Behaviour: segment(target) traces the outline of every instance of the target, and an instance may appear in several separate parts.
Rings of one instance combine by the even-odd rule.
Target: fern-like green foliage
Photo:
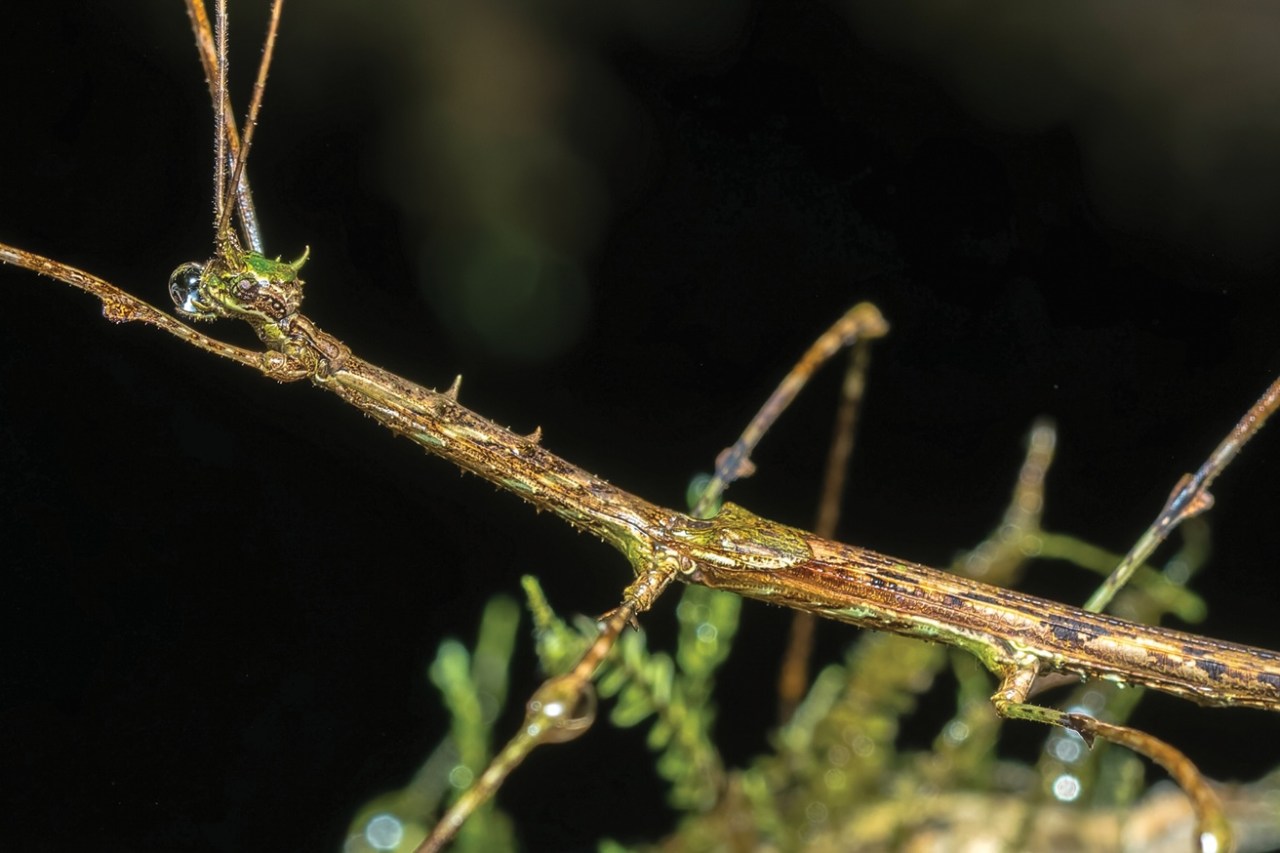
[[[484,768],[491,757],[494,738],[493,726],[507,700],[508,682],[521,608],[508,596],[496,596],[484,607],[474,651],[455,639],[443,640],[427,675],[440,692],[451,716],[451,730],[405,787],[374,798],[357,812],[348,833],[343,853],[370,853],[412,850],[420,842],[450,799],[465,789]],[[516,848],[512,822],[491,803],[483,807],[461,830],[453,848],[460,853],[488,853]]]

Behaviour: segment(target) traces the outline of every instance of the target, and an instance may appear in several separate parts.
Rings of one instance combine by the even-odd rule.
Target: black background
[[[521,431],[542,425],[547,447],[647,498],[678,506],[690,473],[707,469],[803,347],[854,301],[876,300],[895,328],[876,353],[842,539],[939,565],[997,523],[1033,417],[1050,414],[1060,429],[1060,457],[1050,477],[1047,524],[1121,551],[1152,518],[1178,475],[1195,467],[1280,369],[1274,260],[1117,226],[1098,212],[1072,134],[1062,127],[1015,135],[968,116],[937,80],[871,48],[836,15],[815,4],[760,4],[732,49],[694,62],[619,42],[606,57],[646,117],[645,154],[626,167],[600,243],[585,259],[591,311],[583,332],[562,354],[533,364],[500,357],[449,331],[415,288],[415,232],[384,187],[391,58],[348,47],[300,4],[289,10],[251,172],[271,251],[290,255],[311,244],[309,315],[369,359],[434,388],[464,373],[463,402]],[[482,483],[458,474],[305,385],[281,387],[145,329],[110,326],[84,296],[15,269],[0,270],[0,456],[4,653],[0,699],[5,844],[27,849],[336,849],[357,804],[404,781],[447,724],[423,671],[443,636],[470,637],[484,600],[536,572],[563,611],[603,612],[628,580],[622,559]],[[84,267],[159,305],[172,267],[209,251],[209,109],[182,12],[86,3],[8,13],[0,49],[0,239]],[[586,849],[596,837],[654,838],[669,821],[641,734],[600,729],[575,744],[537,754],[502,793],[529,849]],[[1196,585],[1212,607],[1205,634],[1276,648],[1275,493],[1277,435],[1264,433],[1215,489],[1215,560]],[[755,455],[761,472],[732,498],[779,521],[808,525],[838,379],[821,377]],[[1280,761],[1275,716],[1149,697],[1137,723],[1178,744],[1216,778],[1252,779]],[[748,603],[720,725],[727,753],[738,762],[765,748],[785,613]],[[1066,601],[1082,601],[1091,581],[1051,565],[1030,586]],[[262,22],[249,12],[234,21],[240,103]],[[527,695],[536,682],[527,642],[520,651],[514,696]],[[650,635],[670,635],[669,606],[658,605]],[[824,625],[824,645],[837,651],[850,631]]]

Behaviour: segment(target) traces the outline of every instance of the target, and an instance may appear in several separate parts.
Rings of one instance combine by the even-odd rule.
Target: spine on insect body
[[[431,391],[355,357],[348,357],[330,377],[318,383],[396,432],[433,453],[517,495],[536,506],[554,512],[575,527],[594,534],[623,552],[637,565],[645,560],[638,551],[647,541],[645,532],[663,526],[666,511],[614,486],[544,449],[540,443],[540,430],[526,436],[502,428],[456,402],[456,386],[447,393]]]

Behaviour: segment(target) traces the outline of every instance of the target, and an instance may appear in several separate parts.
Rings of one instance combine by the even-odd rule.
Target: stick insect
[[[242,501],[247,501],[253,502],[252,495],[257,487],[254,482],[260,478],[269,478],[280,470],[299,471],[308,466],[305,460],[306,454],[292,457],[292,462],[280,462],[280,452],[283,452],[283,445],[291,443],[288,437],[296,437],[301,433],[310,434],[312,430],[303,428],[297,422],[297,416],[292,415],[285,415],[284,421],[295,421],[291,427],[284,427],[285,433],[285,439],[276,438],[265,441],[275,453],[268,453],[265,458],[250,462],[244,462],[241,444],[258,442],[236,442],[236,453],[225,450],[218,451],[219,441],[202,441],[192,436],[200,434],[201,430],[197,429],[195,424],[190,421],[175,420],[170,422],[168,432],[172,432],[178,440],[173,443],[172,452],[168,453],[152,452],[148,451],[145,459],[128,459],[133,455],[124,451],[137,452],[138,441],[137,436],[144,426],[136,421],[145,419],[135,418],[131,428],[125,429],[115,433],[116,438],[108,444],[112,451],[110,455],[128,462],[124,469],[116,469],[116,474],[106,476],[106,482],[121,483],[133,482],[134,476],[140,476],[144,468],[155,467],[166,474],[162,485],[155,485],[155,489],[165,496],[164,501],[170,508],[169,514],[157,514],[164,518],[163,523],[171,529],[176,529],[182,532],[182,538],[191,548],[183,549],[201,549],[215,547],[218,530],[210,530],[208,524],[203,524],[197,529],[192,529],[199,519],[218,519],[223,516],[216,514],[217,507],[229,507],[233,510],[243,505]],[[321,519],[332,519],[336,506],[340,511],[350,507],[355,503],[375,500],[371,497],[353,497],[346,492],[347,485],[343,484],[336,488],[332,487],[326,488],[319,484],[309,486],[305,485],[291,489],[291,498],[293,492],[320,492],[321,500],[308,508],[300,508],[292,501],[283,501],[277,506],[259,507],[248,515],[256,515],[258,511],[270,519],[279,519],[280,514],[294,524],[288,524],[282,525],[291,530],[299,530],[297,523],[305,517],[309,520],[312,515]],[[206,481],[219,479],[219,475],[215,473],[207,476],[203,476],[194,482],[190,480],[185,480],[180,476],[172,473],[173,462],[169,462],[165,457],[172,456],[176,459],[186,459],[194,455],[198,456],[202,452],[217,456],[222,453],[231,458],[223,460],[221,464],[228,466],[226,471],[241,470],[241,466],[253,472],[242,479],[241,476],[233,476],[228,473],[223,475],[223,479],[228,480],[229,491],[207,503],[201,503],[205,498],[198,493],[204,493],[213,487]],[[224,555],[219,558],[219,565],[218,569],[207,568],[198,570],[205,578],[218,579],[220,583],[234,583],[234,587],[237,591],[236,596],[244,598],[249,598],[256,595],[261,579],[234,578],[226,579],[228,565],[244,565],[243,562],[237,562],[237,558]],[[75,538],[79,535],[84,535],[83,528],[78,534],[76,529],[50,528],[46,526],[40,526],[42,513],[37,510],[33,521],[27,525],[34,529],[42,530],[43,534],[36,540],[40,546],[40,556],[52,556],[50,552],[58,552],[60,548],[69,547],[67,540]],[[133,549],[149,538],[147,534],[137,532],[135,520],[132,525],[128,523],[122,524],[123,532],[116,534],[119,538],[113,539],[100,555],[100,560],[106,560],[102,553],[109,555],[114,552],[116,556],[123,552],[133,553]],[[50,466],[38,466],[35,473],[31,473],[32,469],[27,469],[28,474],[20,476],[5,476],[11,483],[15,480],[22,485],[23,503],[34,503],[37,507],[42,505],[33,496],[39,497],[41,493],[42,476],[46,476],[45,469]],[[143,613],[132,613],[126,610],[120,610],[121,603],[115,599],[111,599],[108,616],[92,612],[96,608],[88,607],[90,619],[90,624],[104,625],[115,625],[124,620],[128,617],[129,624],[133,624],[134,620],[141,619]],[[86,423],[83,412],[84,404],[82,394],[89,394],[91,390],[87,388],[76,394],[79,405],[74,405],[63,411],[63,416],[58,419],[62,423],[71,423],[76,424],[76,429],[72,430],[72,434],[76,435],[76,442],[83,448],[84,440],[83,435]],[[455,569],[451,571],[432,571],[431,576],[431,592],[441,598],[449,598],[461,584],[450,580],[447,575],[444,579],[439,575],[460,574],[467,574]],[[81,692],[72,692],[69,698],[63,697],[61,701],[70,703],[78,708],[80,703],[85,703],[93,707],[100,707],[104,704],[109,704],[91,690],[82,685],[87,684],[91,686],[96,685],[91,676],[86,676],[86,680],[82,681]],[[124,578],[125,583],[132,580],[143,588],[142,593],[138,601],[147,602],[146,589],[165,589],[165,584],[156,584],[156,576],[153,569],[142,566],[132,578]],[[260,695],[257,710],[260,715],[254,716],[246,711],[250,717],[246,722],[260,722],[264,720],[269,720],[263,725],[270,725],[270,710],[273,705],[270,695],[273,690],[278,690],[283,693],[287,693],[287,686],[278,686],[278,688],[271,688],[264,690],[265,695]],[[250,392],[253,402],[246,405],[236,402],[227,402],[224,407],[228,409],[242,409],[246,407],[257,410],[276,406],[276,403],[266,402],[277,389],[267,387],[265,393]],[[1222,419],[1228,419],[1233,418],[1235,410],[1239,408],[1240,402],[1247,399],[1251,393],[1256,393],[1257,388],[1252,386],[1252,391],[1247,393],[1241,393],[1229,402],[1222,403],[1215,411],[1231,413],[1222,415]],[[65,588],[60,584],[55,584],[56,591],[64,597],[67,592],[67,587],[74,590],[78,584],[86,583],[80,569],[74,569],[68,565],[67,573],[71,576]],[[623,447],[644,446],[653,440],[652,435],[646,437],[644,429],[640,429],[635,433],[619,439]],[[157,354],[150,357],[142,356],[134,364],[134,369],[155,370],[147,362],[164,361],[169,361],[171,356],[159,354],[167,351],[161,346],[154,351]],[[352,566],[352,571],[361,571],[360,565],[370,560],[369,550],[360,548],[355,551],[348,552],[348,561]],[[313,403],[300,402],[296,404],[307,407],[306,411],[310,412],[310,418],[321,420],[332,418],[332,414],[324,414],[330,410],[324,408],[323,401],[317,405]],[[282,608],[282,610],[291,610],[295,607],[305,610],[306,604],[305,598],[300,606],[296,601],[290,601],[288,596],[267,600],[274,601],[274,605],[263,605],[269,608]],[[1223,725],[1212,722],[1213,718],[1211,715],[1198,718],[1204,721],[1199,731],[1212,731],[1213,735],[1202,735],[1211,740],[1227,736],[1214,729]],[[77,371],[91,369],[81,356],[61,368],[58,375],[69,374],[76,375]],[[910,451],[899,454],[900,459],[896,479],[891,470],[883,478],[883,482],[890,482],[902,479],[902,466],[910,466]],[[298,574],[307,574],[310,579],[310,570],[322,564],[320,558],[317,554],[309,560],[303,560],[294,571]],[[1142,475],[1134,478],[1144,483],[1155,482],[1161,483],[1156,487],[1152,487],[1157,492],[1168,484],[1156,474],[1148,474],[1145,470]],[[725,337],[722,342],[717,344],[716,348],[727,348],[733,346],[733,342],[737,341],[741,347],[742,335],[741,328]],[[157,598],[151,602],[152,607],[140,605],[143,611],[151,612],[153,606],[158,611],[168,610],[174,606],[172,602],[167,604],[160,600],[159,593],[152,593]],[[927,519],[923,520],[918,517],[913,517],[909,526],[910,532],[900,533],[901,537],[908,537],[917,533],[919,526],[927,525]],[[250,659],[259,646],[249,645],[240,649],[236,664]],[[238,669],[233,663],[221,662],[212,666],[212,671],[228,676],[230,671]],[[510,513],[502,516],[502,525],[499,529],[508,530],[513,529],[507,524],[518,524],[513,520],[518,513],[518,508],[514,508]],[[44,352],[54,347],[37,347],[35,341],[24,347],[15,347],[13,351]],[[72,457],[64,464],[76,470],[78,474],[87,474],[87,471],[81,471],[82,460],[77,457]],[[439,563],[450,566],[456,566],[458,561],[462,560],[462,556],[447,556],[439,555]],[[956,479],[968,486],[980,479],[978,474],[971,475],[956,475]],[[435,503],[444,503],[451,502],[452,498],[440,496],[439,501],[431,502],[430,514],[438,514],[439,510]],[[897,378],[901,379],[911,373],[910,360],[896,372]],[[145,675],[157,676],[168,675],[168,672],[142,670],[137,676],[137,680],[142,680]],[[179,378],[181,383],[190,383],[189,371],[201,368],[189,368],[185,370],[178,370]],[[94,400],[90,404],[92,411],[100,411],[109,405],[108,401]],[[88,512],[71,512],[64,506],[65,515],[69,516],[73,519],[87,519]],[[411,486],[398,480],[392,480],[399,484],[392,487],[406,492],[419,488],[416,484]],[[24,374],[29,373],[29,367],[24,360],[22,365],[14,365],[13,374]],[[705,393],[705,389],[701,386],[706,383],[699,383],[699,386],[686,393],[690,396],[698,396]],[[101,501],[108,500],[108,496],[101,493],[92,493],[91,502],[95,503]],[[583,547],[580,551],[571,551],[576,558],[590,558],[578,556],[593,553],[591,549]],[[546,418],[537,405],[524,406],[523,411],[537,411],[539,418]],[[403,547],[403,553],[413,553],[420,556],[419,550],[407,543]],[[170,546],[161,550],[161,555],[151,558],[157,562],[163,560],[164,551],[169,551],[170,555],[175,552],[169,550],[175,546]],[[612,593],[602,592],[596,599],[601,602],[607,602]],[[94,523],[89,529],[98,537],[102,537],[102,530]],[[529,560],[530,556],[523,547],[518,554],[519,560]],[[192,763],[209,762],[210,755],[193,758]],[[543,425],[548,429],[548,435],[555,435],[557,428],[547,424],[544,419]],[[1142,521],[1134,521],[1134,529],[1136,529],[1147,520],[1147,516],[1138,514]],[[172,266],[172,259],[163,260],[164,274],[168,274],[168,266]],[[302,622],[307,626],[307,630],[320,630],[314,622]],[[20,314],[19,309],[11,309],[5,313],[11,318]],[[1028,411],[1035,411],[1049,407],[1043,405],[1039,406],[1027,405]],[[1183,454],[1184,459],[1196,459],[1196,451]],[[43,301],[45,297],[39,297],[46,310],[59,311]],[[1006,435],[1013,435],[1019,432],[1018,426],[1006,430]],[[1155,419],[1166,424],[1167,418],[1165,412],[1161,410],[1159,419]],[[1167,459],[1167,453],[1159,453],[1165,465],[1171,464]],[[1215,633],[1219,635],[1234,634],[1234,631],[1220,630]],[[193,406],[210,405],[206,402],[197,401],[188,404]],[[115,658],[108,655],[108,669],[114,665]],[[302,438],[297,441],[308,442],[316,442],[320,439],[308,438]],[[303,638],[291,637],[288,642],[301,643]],[[656,486],[648,493],[660,494],[661,487]],[[412,616],[401,612],[401,620],[411,620]],[[376,486],[366,490],[375,493],[384,490]],[[55,658],[55,665],[64,665],[65,661],[61,658]],[[392,462],[377,462],[380,466],[388,467],[392,466]],[[251,553],[245,553],[240,557],[242,561],[247,561]],[[144,387],[150,380],[151,373],[147,373],[147,379],[141,381]],[[525,542],[536,542],[535,534],[529,534],[530,538]],[[596,403],[596,406],[607,409],[609,403]],[[713,405],[705,403],[710,409],[723,405],[718,402]],[[90,451],[87,456],[100,456],[98,451]],[[1193,464],[1189,462],[1178,462],[1182,467],[1187,467]],[[268,534],[262,533],[260,528],[259,538],[270,538]],[[292,393],[292,399],[300,398],[304,394]],[[251,672],[245,677],[251,680],[255,679],[255,674]],[[370,593],[370,597],[380,602],[381,597]],[[421,608],[414,607],[413,615],[419,615]],[[668,387],[666,391],[674,396],[677,392]],[[634,397],[634,392],[626,394],[627,401]],[[442,592],[442,584],[449,584],[444,588],[454,592]],[[677,453],[681,451],[663,451],[664,457],[670,453]],[[907,548],[897,548],[896,552],[908,552]],[[475,381],[474,377],[468,377],[468,386]],[[296,544],[296,542],[288,542],[283,549],[289,552],[288,544]],[[86,323],[86,329],[91,327],[96,328],[96,324]],[[704,338],[699,346],[707,346],[707,339]],[[474,522],[474,510],[467,517]],[[187,621],[178,617],[171,617],[177,622]],[[935,515],[945,515],[945,511],[937,510]],[[125,642],[124,647],[132,651],[133,647]],[[288,539],[302,538],[300,533],[294,537],[284,537]],[[128,492],[133,490],[121,488],[115,491]],[[623,480],[623,473],[616,473],[618,479]],[[438,548],[448,548],[448,544],[439,544]],[[810,323],[810,328],[817,328],[818,323]],[[1204,409],[1213,410],[1213,406],[1203,405]],[[627,484],[634,482],[635,478],[626,479]],[[875,441],[871,434],[865,441]],[[277,643],[284,643],[283,639],[275,638]],[[283,629],[282,634],[289,634],[289,629]],[[331,524],[321,520],[320,526]],[[178,661],[173,660],[168,662],[176,666]],[[87,334],[102,334],[98,332],[83,332]],[[512,411],[511,419],[516,419],[516,414]],[[366,427],[356,421],[356,427]],[[265,613],[258,612],[259,618],[264,617]],[[101,348],[107,348],[111,346],[104,343]],[[987,427],[986,419],[983,419],[983,427]],[[399,593],[393,593],[391,597],[399,597]],[[90,601],[97,601],[97,599],[90,595]],[[91,638],[84,638],[84,642],[89,643]],[[644,409],[644,406],[636,406],[637,410]],[[14,163],[14,159],[5,159],[10,163]],[[67,602],[68,598],[63,597],[60,601]],[[218,466],[218,460],[215,460],[214,469]],[[760,502],[756,502],[753,506],[760,507]],[[1203,437],[1204,432],[1198,432],[1199,437]],[[94,664],[101,665],[101,658]],[[246,707],[251,706],[252,702],[246,702]],[[193,360],[190,364],[195,365],[198,360]],[[1141,432],[1136,428],[1129,428],[1136,432]],[[67,436],[67,433],[63,433],[63,442]],[[384,646],[383,653],[387,653],[388,649]],[[1153,396],[1160,398],[1161,394],[1153,394]],[[539,525],[530,524],[529,529]],[[604,452],[604,447],[595,452]],[[74,601],[74,592],[69,597]],[[238,516],[237,512],[232,512],[232,516]],[[215,524],[213,528],[219,528],[220,524]],[[14,524],[16,529],[23,525]],[[665,379],[672,374],[664,374]],[[238,400],[233,395],[230,400]],[[883,432],[893,432],[889,428]],[[294,547],[294,557],[298,549]],[[36,565],[33,561],[26,565]],[[182,613],[180,606],[176,612]],[[6,278],[13,278],[12,275],[6,275]],[[1132,450],[1126,450],[1125,453],[1132,453]],[[571,419],[571,423],[582,418],[577,419]],[[197,394],[197,397],[201,397],[205,394]],[[613,442],[609,442],[609,446],[613,447]],[[773,515],[782,515],[780,511]],[[78,621],[73,617],[69,621]],[[284,703],[284,707],[289,707],[288,703]],[[76,730],[76,726],[72,725],[72,730]],[[125,385],[130,381],[125,378]],[[109,781],[104,780],[104,784],[109,784]],[[1222,432],[1219,428],[1215,434]],[[602,465],[595,465],[595,467],[605,467]],[[7,80],[14,76],[6,76]],[[836,300],[832,300],[832,304],[836,304]],[[685,432],[685,428],[681,428],[681,432]],[[1000,489],[1005,486],[1001,482]],[[380,506],[387,507],[384,502]],[[299,581],[297,585],[305,585]],[[84,691],[88,691],[88,699]],[[5,287],[10,291],[14,288]],[[1265,375],[1261,370],[1259,375]],[[536,424],[530,424],[530,429]],[[184,578],[189,578],[189,575],[184,575]],[[298,706],[293,706],[295,712]],[[760,500],[765,501],[764,495]],[[1098,377],[1091,377],[1092,381]],[[123,640],[116,640],[116,642],[123,642]],[[636,464],[637,467],[645,464]],[[200,666],[197,660],[196,667]],[[20,443],[16,441],[11,445]],[[747,498],[742,498],[745,503]],[[33,398],[28,394],[27,398]],[[710,415],[704,415],[705,419]],[[402,456],[408,456],[407,452]],[[361,521],[361,525],[367,521]],[[523,532],[520,538],[524,538]],[[275,562],[273,559],[267,562]],[[270,585],[271,581],[265,581]],[[397,631],[403,629],[397,627]],[[269,633],[267,639],[271,639]],[[1200,452],[1204,450],[1203,445]],[[6,298],[13,298],[7,295]],[[673,374],[679,371],[672,371]],[[275,525],[279,530],[279,525]],[[388,647],[393,645],[388,643]],[[461,547],[458,551],[462,551]]]

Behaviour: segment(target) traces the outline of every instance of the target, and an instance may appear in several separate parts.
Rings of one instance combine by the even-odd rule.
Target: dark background
[[[419,42],[399,19],[364,20],[339,7],[289,7],[251,171],[271,253],[293,255],[310,243],[308,314],[370,360],[434,387],[464,373],[463,402],[520,431],[541,425],[548,448],[646,498],[678,506],[691,473],[706,469],[805,346],[854,301],[874,299],[895,327],[876,352],[842,539],[939,565],[997,523],[1034,416],[1055,418],[1061,450],[1050,479],[1047,525],[1120,551],[1151,521],[1177,477],[1197,465],[1280,369],[1270,143],[1280,112],[1273,101],[1232,98],[1251,83],[1229,65],[1243,53],[1216,29],[1227,84],[1204,101],[1239,110],[1213,152],[1160,131],[1203,124],[1169,107],[1160,62],[1182,56],[1216,68],[1205,46],[1159,45],[1117,64],[1154,83],[1147,102],[1060,69],[1043,80],[1019,63],[1051,51],[1034,40],[927,22],[921,32],[801,2],[708,6],[708,22],[675,20],[671,38],[563,5],[531,17],[566,59],[554,137],[593,178],[594,207],[541,171],[497,219],[470,214],[451,160],[413,165],[416,84],[400,76],[415,62],[446,64],[449,39]],[[628,579],[622,559],[474,478],[463,478],[306,385],[281,387],[142,328],[112,327],[86,297],[17,270],[0,269],[0,528],[3,532],[3,837],[20,849],[338,849],[353,809],[376,793],[401,785],[445,730],[446,717],[423,672],[443,636],[470,638],[484,600],[535,572],[564,612],[607,610]],[[0,239],[90,270],[159,305],[172,267],[209,252],[208,103],[180,5],[71,3],[8,11],[0,43]],[[597,837],[655,838],[670,821],[640,733],[600,728],[576,743],[536,755],[502,793],[529,849],[587,849]],[[1215,489],[1215,560],[1195,585],[1212,607],[1205,634],[1275,648],[1276,435],[1264,433]],[[564,327],[543,321],[532,344],[519,329],[471,334],[442,289],[461,249],[507,227],[557,260],[542,284],[572,296]],[[755,455],[761,472],[732,498],[771,518],[808,526],[838,378],[821,377]],[[1137,722],[1183,748],[1214,778],[1252,779],[1280,762],[1276,717],[1149,696]],[[728,756],[739,763],[765,748],[786,614],[748,603],[720,727]],[[263,15],[234,9],[236,103],[245,103]],[[1067,601],[1083,601],[1091,580],[1050,565],[1029,586]],[[1223,168],[1207,196],[1188,189],[1200,155]],[[512,695],[526,696],[538,680],[524,644]],[[973,37],[972,60],[929,52]],[[650,636],[670,636],[670,605],[658,605]],[[824,645],[834,654],[852,631],[824,625]],[[514,151],[545,137],[497,128]],[[1266,20],[1239,27],[1255,40],[1280,31]],[[1110,133],[1125,156],[1101,157],[1097,140]],[[466,83],[490,74],[481,50]]]

